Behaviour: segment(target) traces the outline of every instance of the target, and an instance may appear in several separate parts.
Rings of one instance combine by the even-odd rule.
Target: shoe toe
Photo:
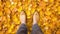
[[[21,15],[25,15],[25,12],[23,11],[19,14]]]

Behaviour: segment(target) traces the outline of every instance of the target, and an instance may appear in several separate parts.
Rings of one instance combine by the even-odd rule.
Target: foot
[[[33,25],[38,23],[39,19],[39,15],[37,11],[36,11],[33,16]]]
[[[20,18],[21,24],[26,24],[26,15],[24,11],[23,10],[20,14]]]

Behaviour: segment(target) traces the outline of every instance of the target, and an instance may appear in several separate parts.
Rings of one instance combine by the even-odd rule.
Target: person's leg
[[[40,29],[39,26],[37,24],[39,20],[39,16],[38,12],[35,12],[33,16],[33,23],[32,30],[31,34],[43,34],[42,29],[41,31],[41,27]]]
[[[27,30],[26,23],[26,15],[23,10],[20,14],[20,17],[21,25],[18,30],[16,34],[27,34]]]

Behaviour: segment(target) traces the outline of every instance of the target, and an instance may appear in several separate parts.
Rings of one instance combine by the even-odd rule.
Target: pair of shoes
[[[26,14],[23,10],[20,14],[20,20],[22,24],[26,24]],[[33,24],[34,24],[38,23],[39,19],[39,14],[36,10],[36,12],[34,12],[33,17]]]

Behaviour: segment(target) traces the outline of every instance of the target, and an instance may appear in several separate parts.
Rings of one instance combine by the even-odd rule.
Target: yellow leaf
[[[0,16],[4,15],[3,14],[1,10],[0,12]]]
[[[18,9],[18,12],[21,12],[22,8],[22,7],[21,5]]]
[[[51,12],[50,11],[46,11],[45,14],[49,16],[51,15]]]

